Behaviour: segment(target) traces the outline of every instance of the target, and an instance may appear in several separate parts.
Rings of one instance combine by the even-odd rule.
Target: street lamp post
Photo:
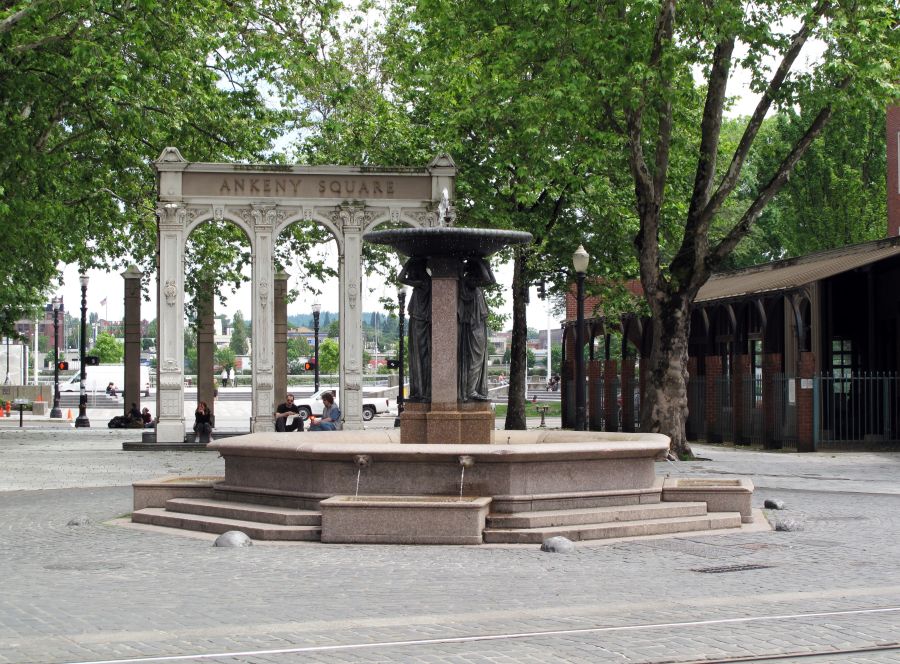
[[[86,274],[82,273],[79,278],[81,287],[81,318],[79,358],[80,374],[80,382],[79,413],[75,423],[75,428],[90,428],[90,422],[86,413],[87,399],[85,383],[86,383],[86,345],[87,305],[86,296],[89,278]]]
[[[54,297],[52,301],[52,306],[54,326],[54,397],[53,406],[50,413],[50,418],[62,418],[62,414],[60,406],[59,373],[59,343],[58,339],[59,333],[59,311],[62,305],[61,297]]]
[[[404,370],[404,348],[405,326],[405,307],[408,287],[403,286],[398,289],[399,313],[399,339],[398,337],[399,384],[397,402],[397,418],[398,420],[404,408],[405,375]],[[394,425],[399,427],[399,420]]]
[[[580,431],[586,430],[586,401],[584,351],[584,280],[590,257],[583,247],[581,244],[573,255],[573,265],[576,273],[577,281],[576,301],[577,305],[575,353],[576,357],[575,376],[575,401],[576,405],[575,422],[575,430]]]
[[[315,302],[312,306],[314,326],[314,391],[318,393],[320,386],[319,361],[319,326],[321,307],[321,303]]]

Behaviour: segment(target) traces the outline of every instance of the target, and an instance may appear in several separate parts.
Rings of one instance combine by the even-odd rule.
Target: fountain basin
[[[493,498],[492,511],[515,511],[524,507],[555,509],[566,506],[597,506],[614,499],[617,504],[660,501],[660,488],[656,480],[654,462],[664,457],[668,449],[668,438],[657,434],[533,431],[494,431],[491,445],[443,444],[401,444],[399,431],[357,431],[286,433],[263,432],[223,439],[208,445],[225,459],[225,480],[215,487],[239,499],[241,494],[269,494],[291,499],[297,504],[314,510],[320,502],[337,495],[396,496],[458,496],[460,492],[460,456],[472,457],[472,465],[465,470],[463,495]],[[360,469],[353,460],[360,454],[369,456],[371,464]]]
[[[753,523],[751,500],[754,487],[751,480],[744,478],[666,478],[663,485],[662,500],[676,502],[706,502],[709,512],[740,512],[741,522],[746,524]]]
[[[483,543],[483,533],[491,499],[486,497],[432,496],[352,496],[340,495],[321,501],[322,524],[321,541],[328,543],[432,544],[452,544],[477,545]]]

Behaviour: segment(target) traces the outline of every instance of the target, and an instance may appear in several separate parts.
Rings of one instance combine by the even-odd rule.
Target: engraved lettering
[[[381,182],[377,180],[373,182],[373,194],[383,194],[382,188],[381,186]]]
[[[286,187],[287,183],[283,180],[275,180],[275,191],[276,195],[279,193],[286,194]],[[294,192],[296,195],[296,183],[291,182],[294,188]]]
[[[361,197],[363,194],[368,195],[369,193],[368,187],[365,181],[361,181],[360,184],[358,192]]]
[[[238,192],[243,193],[245,189],[245,183],[243,179],[234,179],[234,193],[237,194]]]
[[[387,195],[393,195],[394,193],[394,183],[391,179],[386,184]]]
[[[291,184],[294,195],[297,196],[299,188],[302,182],[302,179],[297,179],[295,180],[291,180],[290,183]]]
[[[255,178],[250,178],[250,193],[260,193],[260,191],[257,184],[257,179]]]
[[[330,182],[329,188],[332,193],[336,193],[339,194],[341,193],[341,189],[340,182],[335,180],[334,180]]]
[[[355,189],[355,182],[351,180],[345,180],[344,185],[345,193],[350,194],[354,193]]]
[[[264,178],[263,181],[263,191],[266,195],[271,193],[271,186],[270,179],[268,178]]]
[[[219,192],[220,195],[226,194],[230,194],[231,190],[228,184],[227,179],[223,179]]]
[[[319,193],[322,194],[326,192],[326,181],[324,180],[320,180],[319,183]]]

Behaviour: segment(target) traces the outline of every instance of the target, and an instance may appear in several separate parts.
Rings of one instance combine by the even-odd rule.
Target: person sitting
[[[309,427],[309,431],[335,431],[340,427],[341,411],[334,402],[334,397],[331,392],[327,392],[322,395],[323,405],[323,413],[320,418],[310,417],[311,426]]]
[[[117,396],[117,389],[114,383],[110,382],[107,387],[106,390],[106,394],[110,396],[115,397]]]
[[[144,428],[152,428],[153,426],[152,416],[148,408],[144,407],[141,413],[141,417],[143,424]]]
[[[211,431],[212,431],[211,418],[211,413],[207,404],[205,401],[201,401],[198,406],[195,412],[195,422],[193,428],[198,437],[198,442],[203,443],[207,443],[212,440]]]
[[[299,409],[294,403],[294,395],[289,393],[286,396],[286,401],[277,407],[275,415],[275,428],[277,432],[295,431],[303,431],[304,425],[299,413]],[[292,418],[293,421],[288,425],[288,420]]]
[[[142,415],[136,403],[132,402],[129,414],[130,419],[134,422],[139,422],[143,423]]]

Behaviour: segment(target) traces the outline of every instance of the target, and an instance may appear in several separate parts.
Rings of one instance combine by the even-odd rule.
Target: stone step
[[[635,521],[524,529],[526,528],[485,528],[484,533],[484,543],[520,543],[539,544],[549,537],[560,536],[576,541],[668,534],[682,532],[712,530],[742,527],[740,513],[720,512],[705,515]]]
[[[210,516],[171,512],[161,508],[145,508],[132,513],[132,522],[218,534],[233,530],[243,531],[250,539],[263,540],[304,541],[321,541],[321,528],[317,526],[290,526],[255,522]]]
[[[487,527],[501,529],[523,529],[608,523],[613,522],[627,522],[654,519],[696,516],[704,516],[707,511],[705,502],[672,502],[634,505],[526,512],[503,514],[490,514],[487,518]]]
[[[197,515],[211,516],[253,522],[291,526],[321,526],[321,512],[310,510],[300,510],[287,507],[269,506],[246,502],[223,501],[211,499],[175,498],[166,501],[166,509],[171,512],[185,513]]]

